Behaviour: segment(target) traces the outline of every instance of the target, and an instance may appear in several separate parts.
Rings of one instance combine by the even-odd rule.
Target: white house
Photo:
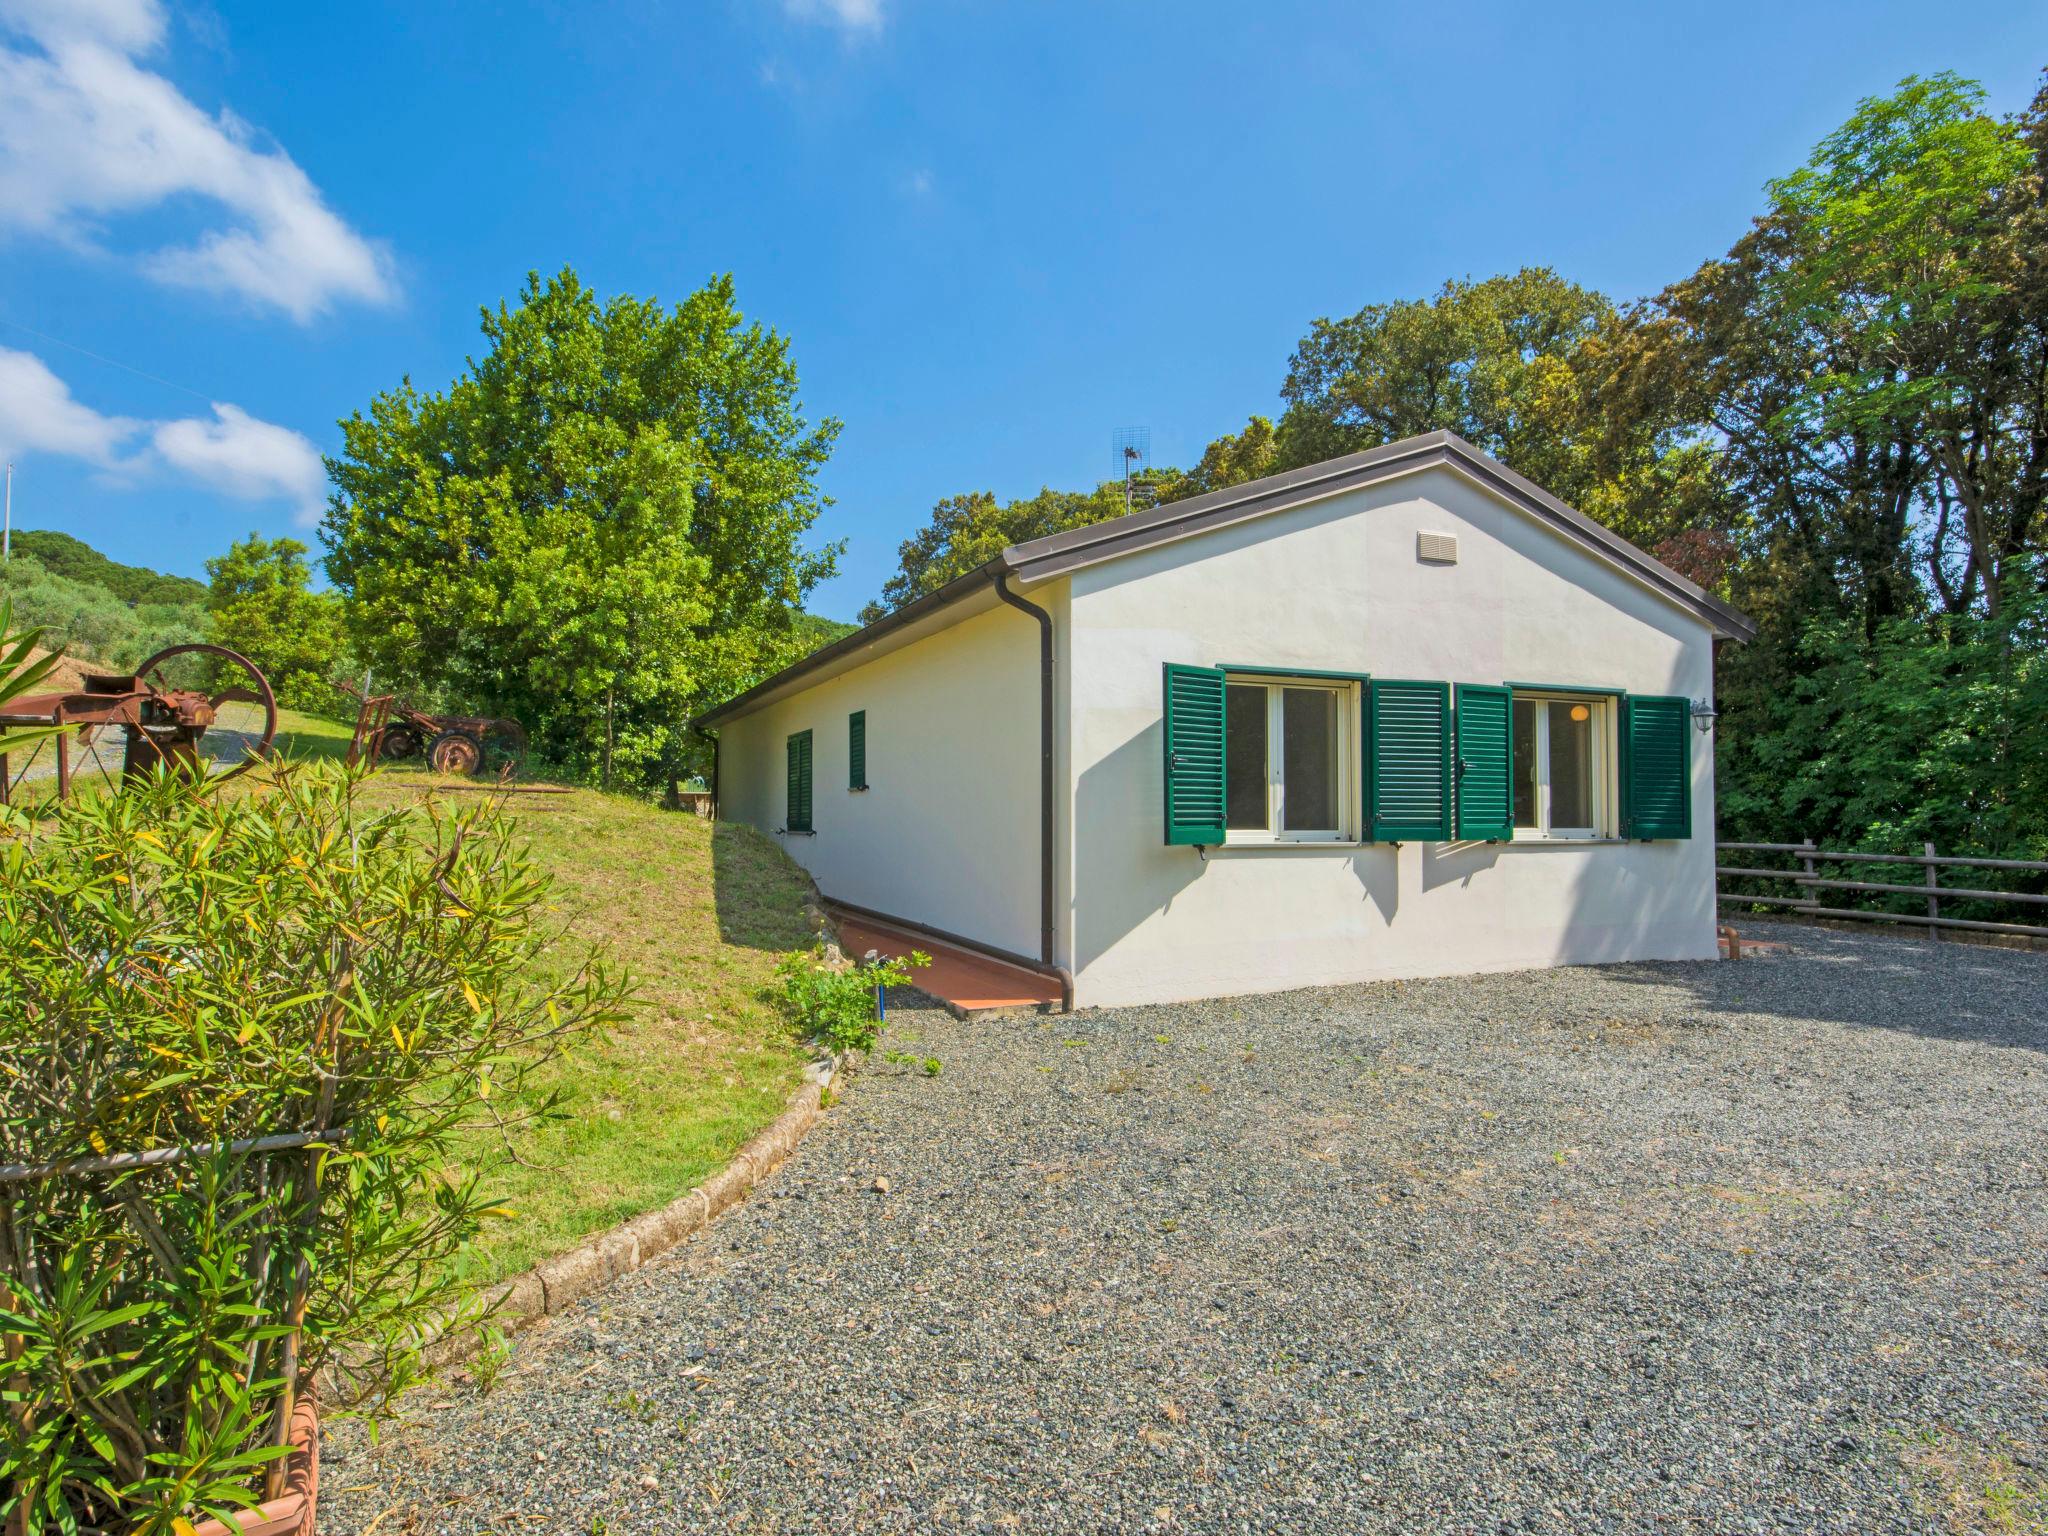
[[[831,897],[1060,975],[1075,1006],[1125,1004],[1389,978],[1618,960],[1707,958],[1716,953],[1711,722],[1715,643],[1754,635],[1752,621],[1457,437],[1440,432],[1009,548],[986,565],[803,660],[698,718],[718,739],[718,814],[770,831]]]

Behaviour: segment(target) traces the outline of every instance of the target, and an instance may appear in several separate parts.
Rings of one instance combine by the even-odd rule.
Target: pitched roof
[[[997,574],[1010,574],[1021,586],[1061,576],[1099,563],[1434,466],[1453,467],[1494,491],[1572,542],[1692,612],[1719,637],[1747,641],[1758,632],[1753,620],[1452,432],[1439,431],[1015,545],[961,577],[804,658],[696,718],[691,725],[708,726],[743,712],[801,680],[915,625],[934,630],[989,605],[963,602],[988,591]]]

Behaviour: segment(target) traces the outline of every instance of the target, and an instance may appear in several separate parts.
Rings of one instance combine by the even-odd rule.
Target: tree
[[[738,691],[802,651],[801,599],[836,567],[837,546],[808,551],[803,538],[826,503],[814,483],[840,426],[804,421],[787,340],[740,315],[730,277],[717,278],[673,308],[627,295],[601,302],[568,268],[546,283],[531,275],[517,305],[482,313],[486,350],[443,393],[422,393],[407,380],[343,423],[344,452],[328,464],[337,489],[323,527],[329,576],[347,596],[351,635],[380,673],[523,721],[543,751],[574,766],[618,766],[649,779],[681,771],[688,749],[681,724],[699,706]]]
[[[867,624],[977,568],[1012,544],[1099,522],[1127,511],[1122,481],[1105,481],[1089,494],[1043,489],[1031,498],[1001,504],[987,491],[947,497],[936,503],[926,525],[899,546],[899,571],[885,584],[881,598],[862,609],[861,620]]]
[[[1122,479],[1102,482],[1090,493],[1043,489],[1032,497],[1001,504],[987,491],[945,498],[935,504],[929,522],[899,546],[899,570],[885,585],[881,598],[862,609],[860,620],[866,624],[980,566],[1011,544],[1105,521],[1130,511]],[[1269,418],[1253,415],[1238,434],[1226,434],[1210,443],[1192,472],[1159,467],[1142,476],[1151,504],[1162,504],[1257,479],[1276,470],[1276,430]]]
[[[247,656],[265,672],[279,701],[296,709],[332,712],[338,698],[327,684],[344,665],[345,646],[338,601],[330,594],[311,591],[307,545],[290,538],[266,540],[254,532],[223,555],[205,562],[210,579],[206,603],[211,639]]]
[[[1663,402],[1631,391],[1631,379],[1616,357],[1629,327],[1609,299],[1540,267],[1477,281],[1450,281],[1431,299],[1368,305],[1345,319],[1315,321],[1290,358],[1272,468],[1290,469],[1436,430],[1452,430],[1579,509],[1648,548],[1720,518],[1719,501],[1705,445],[1684,441]]]
[[[1255,413],[1239,433],[1223,435],[1209,444],[1192,470],[1174,480],[1164,500],[1178,500],[1249,482],[1274,472],[1278,467],[1278,435],[1271,419]]]
[[[1297,467],[1426,432],[1448,428],[1543,483],[1542,465],[1551,458],[1559,394],[1570,394],[1570,354],[1613,310],[1608,299],[1540,267],[1478,281],[1449,281],[1433,299],[1367,305],[1346,319],[1316,319],[1291,358],[1282,394],[1287,406],[1278,432],[1281,466]]]
[[[1771,221],[1785,232],[1793,258],[1766,269],[1776,304],[1824,339],[1829,367],[1800,381],[1784,410],[1789,430],[1805,423],[1913,444],[1929,471],[1919,497],[1932,499],[1925,568],[1950,612],[1981,600],[1996,615],[2008,565],[2024,551],[2040,517],[2043,477],[2048,474],[2048,401],[2043,392],[2048,305],[2043,305],[2041,191],[2037,148],[2048,129],[2039,97],[2030,123],[2000,122],[1982,113],[1983,88],[1945,73],[1902,81],[1895,95],[1864,100],[1844,126],[1823,140],[1805,167],[1772,185]]]

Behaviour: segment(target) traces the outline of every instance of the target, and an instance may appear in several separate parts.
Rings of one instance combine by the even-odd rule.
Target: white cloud
[[[6,0],[0,7],[0,19],[22,32],[38,38],[99,41],[127,53],[138,54],[154,48],[163,38],[166,18],[159,0]]]
[[[165,462],[228,496],[251,501],[278,499],[290,502],[301,525],[317,523],[324,505],[326,474],[320,455],[311,442],[296,431],[257,419],[234,405],[215,402],[213,419],[187,418],[157,423],[150,437],[156,452]]]
[[[33,452],[46,452],[82,460],[102,468],[114,468],[122,445],[144,424],[127,418],[102,415],[74,399],[67,385],[32,354],[0,347],[0,450],[10,461]]]
[[[0,347],[0,454],[12,462],[37,452],[76,459],[128,479],[168,469],[238,501],[285,501],[302,527],[318,522],[324,505],[325,471],[318,449],[299,432],[255,418],[234,404],[212,403],[212,416],[152,421],[102,414],[73,398],[67,385],[32,354]]]
[[[208,116],[166,79],[134,62],[162,39],[165,15],[156,0],[0,0],[0,23],[38,44],[40,53],[0,45],[0,225],[95,250],[104,242],[103,220],[147,211],[176,198],[199,198],[226,218],[191,244],[140,253],[142,268],[162,282],[231,294],[307,321],[343,300],[390,303],[396,292],[388,254],[333,213],[312,181],[281,148],[259,144],[255,131],[228,111]]]
[[[883,0],[783,0],[785,10],[791,15],[806,20],[824,21],[838,26],[849,33],[878,32],[883,24]]]

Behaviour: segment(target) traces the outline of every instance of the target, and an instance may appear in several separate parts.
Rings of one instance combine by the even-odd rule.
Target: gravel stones
[[[714,1227],[529,1332],[489,1396],[456,1377],[416,1395],[378,1444],[341,1423],[326,1446],[322,1534],[495,1531],[523,1523],[606,1531],[1910,1531],[1934,1529],[1977,1479],[2047,1470],[2048,956],[1788,927],[1790,953],[1732,964],[1626,965],[1347,988],[1039,1019],[957,1022],[938,1012],[893,1010],[885,1046],[944,1061],[940,1077],[874,1059],[778,1173]]]

